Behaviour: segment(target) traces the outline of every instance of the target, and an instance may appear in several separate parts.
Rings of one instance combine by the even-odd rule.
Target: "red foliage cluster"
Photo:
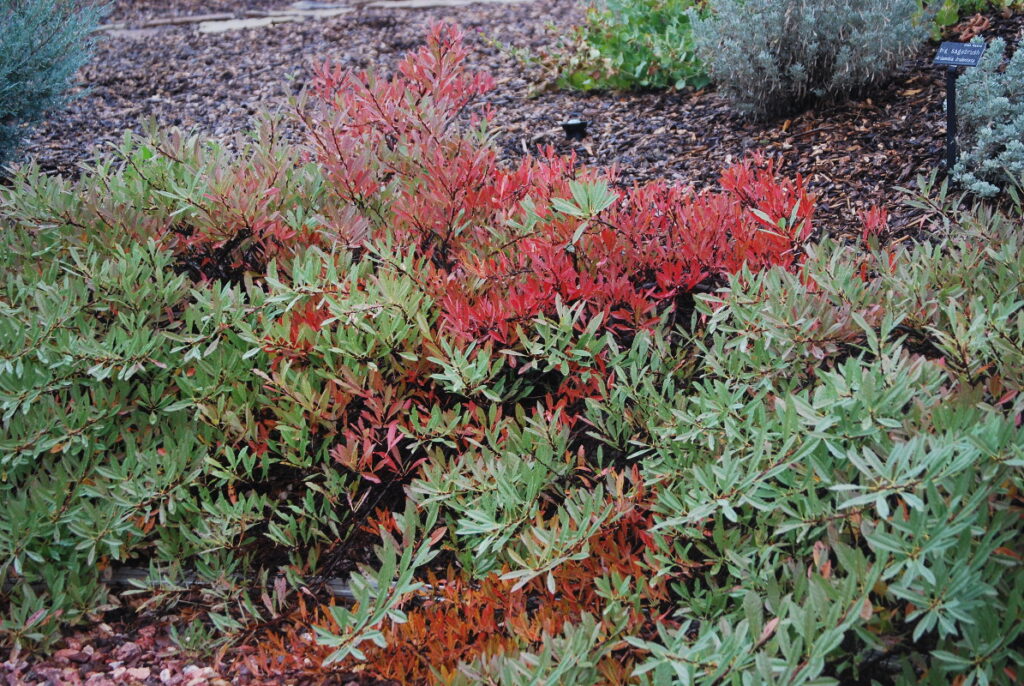
[[[464,434],[480,434],[466,398],[443,393],[432,376],[438,369],[423,361],[440,354],[435,342],[446,339],[463,348],[475,340],[504,350],[506,368],[517,369],[518,336],[540,315],[554,315],[558,302],[580,309],[579,327],[601,316],[601,331],[625,336],[652,325],[666,309],[689,297],[696,287],[740,268],[792,267],[801,257],[800,246],[812,230],[813,201],[801,180],[776,179],[773,163],[754,156],[722,172],[720,190],[704,192],[658,182],[613,193],[613,174],[576,168],[575,160],[546,151],[511,167],[501,165],[483,130],[493,115],[486,107],[469,114],[472,103],[492,86],[491,78],[465,70],[467,51],[457,28],[439,25],[432,30],[425,47],[407,57],[390,80],[324,66],[316,73],[312,100],[298,111],[309,131],[310,153],[322,169],[332,195],[320,236],[329,236],[361,255],[372,241],[418,259],[425,267],[412,277],[439,308],[437,329],[412,361],[397,358],[369,374],[340,370],[321,392],[319,414],[308,421],[340,463],[374,481],[407,476],[424,457],[407,449],[407,437],[418,437],[412,419],[438,410],[455,414]],[[264,342],[276,368],[283,359],[297,365],[321,366],[311,344],[328,318],[325,302],[313,299],[290,312],[282,323],[287,335]],[[597,355],[585,368],[574,362],[561,378],[534,389],[549,411],[571,425],[583,400],[598,393],[598,379],[606,379],[605,360]],[[584,212],[577,201],[589,187],[605,199]]]
[[[467,55],[460,32],[453,27],[435,26],[425,47],[405,57],[392,80],[382,80],[370,73],[357,74],[327,65],[318,70],[312,88],[321,105],[315,113],[303,112],[315,154],[341,206],[355,209],[357,213],[345,214],[330,227],[336,235],[354,244],[365,240],[368,229],[372,238],[387,234],[400,244],[415,245],[422,254],[444,256],[460,238],[458,229],[467,225],[482,225],[487,214],[502,202],[490,190],[497,158],[494,149],[455,125],[458,118],[475,99],[492,88],[493,78],[483,74],[468,74],[464,66]],[[484,111],[484,119],[490,121],[490,111]]]
[[[268,385],[282,387],[281,405],[296,406],[275,374],[281,369],[330,369],[330,374],[307,374],[324,384],[312,390],[317,414],[306,421],[337,462],[375,482],[406,478],[426,457],[426,418],[441,413],[447,448],[454,457],[495,429],[496,418],[514,416],[514,402],[490,402],[444,390],[436,379],[443,340],[456,349],[502,355],[503,371],[530,384],[531,404],[542,398],[542,411],[572,425],[583,400],[614,384],[600,355],[555,374],[527,373],[520,335],[562,303],[582,313],[576,324],[582,328],[600,316],[600,332],[628,338],[680,305],[696,290],[742,268],[795,267],[801,260],[801,245],[812,231],[813,202],[800,179],[777,179],[773,162],[754,156],[722,172],[719,190],[703,192],[659,182],[608,193],[615,179],[610,173],[578,169],[574,160],[545,151],[512,167],[502,165],[483,131],[493,114],[485,108],[468,114],[474,100],[492,86],[490,78],[465,72],[466,49],[456,28],[437,26],[423,49],[407,57],[391,80],[324,67],[316,73],[313,102],[299,112],[308,127],[311,156],[321,166],[332,195],[322,234],[342,243],[357,255],[410,254],[425,268],[410,275],[438,310],[420,348],[357,368],[333,367],[316,341],[325,328],[346,326],[316,297],[291,310],[263,345],[274,361]],[[431,577],[434,594],[407,608],[409,622],[384,626],[388,648],[368,650],[368,674],[409,683],[429,681],[432,668],[449,675],[459,664],[537,643],[587,613],[602,614],[596,581],[614,575],[643,579],[649,543],[647,510],[640,496],[588,542],[590,556],[560,565],[553,573],[559,594],[553,597],[540,578],[520,589],[496,576],[472,585],[452,569],[444,578]],[[618,655],[600,666],[609,683],[623,682],[632,669]],[[642,634],[658,619],[635,612],[629,616],[630,632]],[[299,640],[294,634],[277,644],[293,664]],[[582,197],[603,197],[584,212]],[[651,587],[653,607],[665,589]],[[323,657],[312,647],[301,654]],[[362,287],[354,281],[337,289]]]
[[[695,193],[691,188],[655,183],[626,190],[614,205],[593,217],[574,216],[551,209],[552,198],[572,198],[571,181],[611,183],[612,175],[576,170],[574,159],[557,157],[550,150],[511,169],[500,166],[494,149],[457,125],[468,105],[491,86],[490,78],[465,73],[466,49],[456,28],[437,26],[431,34],[426,47],[406,58],[390,82],[325,68],[317,72],[316,91],[327,107],[309,124],[317,156],[341,202],[359,212],[333,228],[352,242],[386,237],[429,258],[434,267],[423,283],[443,304],[445,326],[463,340],[491,339],[505,346],[515,344],[515,325],[554,311],[556,301],[586,304],[588,315],[602,314],[612,330],[643,328],[651,321],[659,305],[722,273],[737,270],[745,262],[753,268],[794,264],[799,246],[812,230],[813,203],[799,177],[794,181],[776,179],[772,163],[753,157],[723,172],[720,192]],[[488,123],[493,115],[485,108],[481,118]]]
[[[454,675],[459,665],[502,654],[513,654],[524,647],[537,651],[546,636],[559,636],[567,625],[579,622],[584,613],[599,618],[609,601],[599,595],[596,581],[602,577],[643,579],[650,575],[645,565],[642,538],[651,522],[638,508],[632,516],[600,531],[589,541],[590,557],[560,565],[552,573],[559,592],[552,595],[541,577],[518,589],[495,574],[478,583],[465,582],[453,568],[443,576],[429,575],[428,584],[436,590],[431,597],[407,611],[407,623],[387,625],[384,630],[389,646],[367,651],[366,668],[379,678],[408,683],[431,683],[439,680],[432,678],[432,668],[444,678]],[[627,632],[644,633],[655,625],[672,626],[670,618],[653,615],[648,611],[669,599],[666,586],[644,586],[644,596],[651,604],[645,609],[627,609]],[[626,651],[611,652],[598,666],[606,684],[627,683],[635,665]],[[604,626],[604,640],[614,645],[619,641],[611,626]]]
[[[658,182],[627,190],[615,205],[589,220],[548,211],[530,235],[508,236],[506,243],[516,242],[515,249],[498,252],[485,260],[469,258],[459,264],[473,280],[462,280],[444,297],[445,314],[448,325],[464,339],[489,337],[505,345],[513,343],[515,325],[554,311],[556,300],[569,304],[585,303],[589,316],[600,314],[611,330],[636,330],[650,325],[662,303],[674,301],[680,294],[691,293],[697,285],[747,264],[756,269],[775,265],[790,266],[798,259],[797,246],[810,233],[813,205],[800,180],[776,181],[772,163],[752,158],[724,172],[720,192],[695,193],[692,189]],[[557,198],[569,195],[566,183],[546,191]],[[790,216],[797,218],[795,227],[785,225]]]
[[[407,622],[387,622],[381,628],[387,644],[384,648],[363,643],[366,661],[342,663],[338,669],[358,669],[363,676],[405,684],[445,683],[456,675],[461,666],[499,655],[514,655],[521,650],[539,650],[546,637],[556,636],[588,614],[601,620],[602,638],[612,648],[597,666],[605,684],[629,684],[636,657],[621,640],[622,635],[654,635],[658,627],[674,627],[671,617],[650,612],[652,607],[671,608],[668,585],[639,581],[649,577],[648,551],[653,547],[648,530],[653,524],[644,489],[639,487],[631,496],[617,499],[620,517],[597,532],[588,542],[589,556],[564,563],[551,571],[558,591],[552,594],[543,575],[520,587],[494,573],[480,581],[467,581],[456,568],[449,568],[443,573],[427,572],[424,589],[404,607]],[[239,662],[256,674],[313,673],[331,651],[301,638],[301,627],[311,623],[337,630],[329,614],[309,607],[300,599],[299,609],[292,615],[289,629],[261,635],[259,647],[247,647],[240,651]],[[631,579],[642,586],[643,606],[624,607],[625,624],[616,625],[614,619],[601,617],[610,600],[600,595],[598,580]],[[636,483],[640,477],[634,468],[630,479]]]
[[[237,159],[231,160],[212,149],[204,149],[197,140],[184,137],[178,132],[172,132],[160,146],[160,153],[177,164],[197,167],[189,171],[202,193],[198,198],[191,197],[195,189],[171,186],[164,194],[173,197],[185,212],[175,211],[170,221],[161,218],[160,225],[147,227],[140,235],[151,235],[172,250],[194,278],[238,280],[245,272],[261,274],[272,259],[285,264],[305,247],[322,243],[322,234],[304,226],[294,227],[288,216],[306,201],[298,188],[297,149],[281,139],[276,122],[264,122],[253,142],[245,144]]]

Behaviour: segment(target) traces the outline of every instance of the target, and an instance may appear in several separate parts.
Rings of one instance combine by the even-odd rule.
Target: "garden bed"
[[[927,659],[957,667],[984,638],[988,657],[1018,660],[1019,518],[1022,397],[1020,202],[1012,219],[938,202],[927,217],[900,207],[897,188],[936,168],[944,143],[943,86],[927,45],[872,96],[760,125],[739,117],[714,93],[548,93],[529,99],[530,76],[490,40],[538,49],[554,40],[543,23],[571,24],[578,10],[553,1],[420,10],[357,9],[344,16],[210,35],[187,23],[152,23],[156,17],[266,11],[272,2],[119,2],[109,20],[119,24],[82,76],[90,91],[37,131],[28,148],[45,170],[67,173],[149,117],[229,141],[260,110],[277,108],[311,80],[318,104],[304,110],[308,147],[269,146],[231,159],[171,138],[124,148],[130,163],[120,172],[97,171],[74,186],[31,175],[14,177],[4,210],[5,328],[3,407],[12,418],[10,504],[13,558],[43,549],[8,576],[23,594],[7,631],[79,625],[42,662],[15,655],[0,671],[9,683],[300,683],[336,647],[334,683],[364,683],[348,671],[395,679],[436,669],[487,670],[568,638],[549,683],[568,683],[595,664],[610,683],[652,669],[656,684],[674,669],[760,669],[784,653],[795,679],[811,661],[788,653],[797,633],[829,660],[812,669],[889,683],[893,661]],[[469,61],[456,31],[440,27],[387,87],[311,71],[320,60],[389,71],[440,20],[455,20],[469,32]],[[33,592],[59,564],[92,573],[81,601],[36,610]],[[750,640],[735,658],[687,652],[727,624],[712,622],[718,599],[737,605],[728,617]],[[127,560],[178,587],[109,597],[111,573]],[[945,576],[955,579],[931,612],[958,631],[917,620],[920,578]],[[458,126],[467,104],[492,107],[498,154]],[[517,163],[543,145],[596,167],[618,167],[622,193],[555,156]],[[942,225],[957,225],[940,248],[900,240]],[[575,114],[591,122],[589,138],[568,143],[558,123]],[[325,579],[346,575],[345,610],[326,606]],[[1018,37],[1024,21],[994,17],[990,36]],[[748,584],[758,564],[788,595]],[[827,633],[861,642],[840,662]],[[979,619],[1006,598],[1005,627]],[[493,72],[498,87],[461,72],[462,66]],[[917,545],[959,535],[953,552]],[[698,194],[655,182],[657,178],[699,187]],[[231,650],[211,648],[220,632],[231,636]],[[921,573],[879,549],[930,567]],[[65,502],[49,524],[50,502]]]

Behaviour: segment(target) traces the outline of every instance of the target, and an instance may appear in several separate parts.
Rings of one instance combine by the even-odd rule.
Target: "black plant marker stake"
[[[573,114],[570,119],[561,124],[567,139],[571,141],[581,141],[586,137],[587,133],[588,122],[583,120],[577,115]]]

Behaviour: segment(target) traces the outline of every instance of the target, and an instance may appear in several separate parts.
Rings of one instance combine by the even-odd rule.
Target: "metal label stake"
[[[957,68],[961,66],[968,67],[977,66],[986,48],[986,43],[966,43],[942,42],[934,60],[933,64],[946,66],[946,160],[947,170],[952,170],[956,165],[958,156],[957,143],[956,79],[958,74]]]
[[[955,166],[958,158],[957,141],[956,83],[957,75],[957,66],[947,66],[946,73],[946,162],[948,170],[952,170]]]

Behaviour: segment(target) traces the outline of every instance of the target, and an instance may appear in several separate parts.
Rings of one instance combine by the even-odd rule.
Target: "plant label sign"
[[[956,82],[958,67],[974,67],[978,65],[986,48],[986,43],[970,43],[942,42],[934,60],[933,64],[946,66],[946,114],[947,120],[946,143],[946,167],[950,172],[955,167],[958,155],[957,146]]]
[[[960,66],[970,67],[977,66],[986,48],[986,43],[968,43],[942,42],[934,60],[934,65],[942,65],[955,67]]]

